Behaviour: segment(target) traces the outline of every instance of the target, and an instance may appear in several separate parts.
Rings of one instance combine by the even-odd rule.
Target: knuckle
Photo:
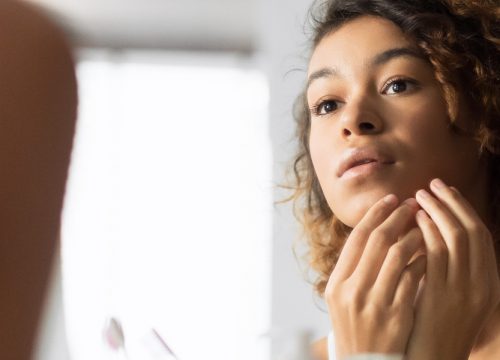
[[[403,290],[408,291],[408,290],[410,286],[413,282],[414,281],[414,277],[411,272],[405,271],[401,276],[400,283],[400,287],[401,285]]]
[[[374,245],[382,247],[385,247],[389,245],[390,241],[390,232],[385,228],[376,228],[372,233],[369,240]]]
[[[339,292],[338,285],[336,282],[330,281],[329,281],[326,286],[324,293],[325,300],[328,301],[335,299],[336,299],[337,295]]]
[[[422,239],[423,239],[423,234],[422,230],[418,227],[414,227],[409,231],[409,235],[415,238]]]
[[[355,287],[348,287],[350,288],[346,289],[342,297],[342,303],[346,308],[351,307],[355,309],[360,309],[364,307],[365,300],[364,297],[359,289]]]
[[[456,242],[461,242],[465,241],[466,237],[464,230],[462,228],[458,226],[454,226],[449,232],[449,236]]]
[[[448,196],[450,196],[453,200],[458,201],[460,201],[461,197],[460,193],[453,189],[448,188]]]
[[[398,270],[402,268],[406,265],[401,256],[399,256],[394,252],[390,253],[386,259],[387,264],[389,268],[394,269],[398,269]]]
[[[372,302],[367,303],[363,310],[365,317],[371,319],[375,319],[381,316],[384,312],[382,308],[381,304],[375,301],[370,301]]]
[[[385,202],[382,202],[377,205],[379,206],[374,206],[372,209],[372,213],[371,215],[377,218],[383,217],[387,216],[386,215],[390,210],[389,206],[388,208]]]
[[[399,219],[404,220],[408,218],[413,216],[414,212],[414,211],[411,206],[404,204],[403,204],[395,211],[397,211],[396,215]]]
[[[362,309],[365,302],[365,298],[364,293],[355,283],[345,282],[341,284],[336,283],[328,284],[325,290],[324,294],[325,300],[328,305],[333,308],[340,309]]]
[[[480,312],[489,307],[490,302],[490,298],[488,294],[483,291],[474,291],[469,298],[469,302],[470,302],[472,308],[476,311]]]
[[[486,238],[488,232],[486,230],[483,225],[480,224],[476,222],[475,222],[469,226],[469,231],[474,234],[481,236],[481,238]]]
[[[378,227],[372,232],[370,237],[374,239],[382,239],[386,237],[387,237],[387,231],[386,229],[382,227]]]
[[[462,286],[455,291],[452,297],[452,302],[455,308],[459,308],[461,309],[466,308],[470,309],[471,313],[475,314],[479,314],[483,313],[488,310],[491,306],[492,302],[492,293],[490,288],[485,284],[478,284],[477,282],[472,284]]]
[[[405,271],[402,279],[405,283],[406,285],[411,286],[415,284],[416,282],[420,280],[420,278],[415,271]]]
[[[328,283],[326,287],[325,286],[324,296],[325,300],[327,300],[332,297],[333,297],[334,293],[332,289],[332,286]]]
[[[404,246],[399,243],[395,243],[397,244],[392,245],[389,250],[387,256],[389,261],[395,265],[399,265],[398,264],[403,262],[403,258],[405,257],[406,253]]]
[[[358,226],[353,229],[350,235],[351,238],[367,238],[369,234],[369,232],[366,226],[360,225],[362,226]]]
[[[439,244],[435,244],[435,246],[429,251],[432,253],[433,257],[439,260],[447,260],[448,256],[448,250],[445,244],[443,243],[437,243]]]

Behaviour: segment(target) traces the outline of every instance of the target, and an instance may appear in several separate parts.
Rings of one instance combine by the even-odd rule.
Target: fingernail
[[[388,204],[395,204],[397,201],[397,197],[393,194],[389,194],[383,198],[383,201]]]
[[[416,217],[422,220],[424,220],[426,217],[427,216],[424,210],[420,210],[416,213]]]
[[[426,191],[422,189],[418,191],[417,190],[416,196],[422,198],[422,199],[426,199],[430,198],[430,194]]]
[[[440,189],[445,187],[446,186],[444,182],[438,178],[435,179],[431,181],[431,186],[435,187],[436,189]]]
[[[410,199],[406,199],[403,203],[404,204],[414,208],[418,207],[418,204],[414,198],[408,198]]]

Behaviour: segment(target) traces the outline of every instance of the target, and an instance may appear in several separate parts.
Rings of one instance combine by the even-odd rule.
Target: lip
[[[346,150],[342,155],[337,168],[337,176],[340,178],[346,175],[360,175],[369,173],[378,169],[383,165],[393,164],[396,161],[385,152],[375,147],[362,147],[358,148],[351,148]]]

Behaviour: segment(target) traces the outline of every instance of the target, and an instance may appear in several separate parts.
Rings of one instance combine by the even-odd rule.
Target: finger
[[[359,261],[359,265],[352,275],[357,277],[360,286],[364,288],[371,288],[378,276],[381,267],[391,246],[396,243],[399,237],[406,233],[409,226],[414,220],[414,215],[418,208],[415,199],[408,199],[391,214],[382,224],[372,231],[366,245],[366,248]]]
[[[438,199],[440,199],[449,209],[462,223],[464,227],[474,227],[475,224],[482,223],[481,219],[474,208],[456,188],[448,186],[440,179],[433,179],[430,184],[430,188]]]
[[[397,287],[394,296],[393,304],[403,304],[413,306],[417,293],[419,284],[421,280],[425,273],[426,267],[426,255],[421,255],[406,267],[401,276]]]
[[[383,301],[384,303],[391,304],[393,301],[396,289],[400,280],[402,273],[410,262],[412,258],[420,248],[424,245],[422,231],[417,227],[412,229],[398,242],[391,246],[381,268],[379,275],[376,280],[373,289],[375,296]]]
[[[342,250],[332,275],[333,279],[347,279],[354,271],[365,248],[366,242],[371,232],[385,220],[392,212],[398,203],[396,195],[390,194],[379,200],[370,208],[362,219],[352,231],[347,240]]]
[[[430,287],[436,288],[444,286],[447,277],[448,259],[448,249],[438,229],[435,224],[423,210],[419,210],[416,215],[417,224],[422,232],[426,250],[427,261],[426,270],[426,280]]]
[[[445,242],[448,250],[448,259],[447,280],[454,284],[462,284],[464,278],[469,278],[469,248],[467,234],[461,223],[457,219],[443,203],[425,190],[418,190],[416,198],[421,207],[425,210],[437,227]]]
[[[440,193],[444,198],[450,189],[451,202],[454,200],[462,206],[467,212],[461,219],[469,235],[470,243],[470,278],[473,282],[479,279],[488,279],[487,281],[490,300],[495,308],[498,303],[500,292],[500,288],[499,271],[497,261],[496,252],[491,233],[472,206],[460,192],[456,188],[447,186],[437,179],[430,183],[434,188],[433,192]],[[461,208],[457,206],[453,208],[458,212]]]
[[[485,276],[485,273],[495,266],[492,256],[488,255],[489,249],[487,244],[489,231],[477,213],[467,200],[462,196],[458,190],[452,189],[439,179],[434,179],[431,183],[431,189],[438,199],[447,206],[449,210],[453,213],[460,223],[467,234],[469,253],[469,263],[470,269],[469,274],[472,279],[477,279]]]

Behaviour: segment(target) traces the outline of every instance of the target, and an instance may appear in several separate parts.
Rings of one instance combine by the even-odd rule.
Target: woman
[[[500,8],[496,0],[337,0],[318,5],[306,89],[299,99],[297,116],[300,151],[294,162],[297,184],[294,200],[305,199],[302,219],[310,245],[310,263],[319,275],[315,285],[317,292],[325,297],[335,339],[331,339],[330,359],[342,359],[363,354],[393,354],[397,358],[416,359],[500,359],[500,286],[496,259],[499,251],[500,185]],[[318,346],[327,346],[323,340]]]

